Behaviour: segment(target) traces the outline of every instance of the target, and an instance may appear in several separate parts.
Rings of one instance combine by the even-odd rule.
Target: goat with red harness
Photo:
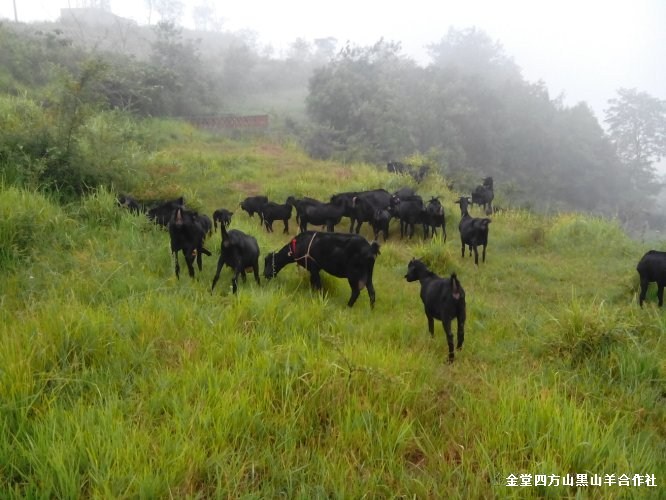
[[[270,279],[276,276],[282,268],[291,263],[296,263],[310,272],[310,281],[313,288],[321,289],[321,279],[318,272],[323,271],[340,278],[347,278],[351,288],[351,296],[348,302],[349,307],[353,306],[363,288],[367,288],[371,306],[375,304],[375,292],[372,278],[375,260],[379,253],[379,244],[375,242],[370,243],[361,236],[353,234],[306,231],[298,235],[278,251],[273,252],[266,257],[264,274],[265,278]]]

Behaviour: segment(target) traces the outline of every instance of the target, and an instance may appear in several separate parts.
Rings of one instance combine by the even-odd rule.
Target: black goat
[[[421,286],[420,296],[423,303],[428,322],[428,328],[431,336],[434,336],[434,319],[441,320],[446,334],[449,351],[448,360],[451,364],[454,359],[454,348],[451,324],[453,319],[457,319],[457,349],[461,350],[464,340],[464,326],[466,318],[466,312],[465,293],[455,273],[451,275],[450,279],[440,277],[428,269],[424,263],[416,259],[412,259],[409,263],[405,279],[409,282],[419,281]]]
[[[663,307],[663,301],[664,287],[666,284],[666,252],[650,250],[640,260],[636,268],[640,277],[640,288],[639,305],[642,306],[645,299],[649,283],[656,282],[658,288],[657,293],[659,307]]]
[[[219,222],[221,226],[223,224],[227,227],[230,225],[233,212],[223,208],[219,208],[213,212],[213,221],[214,231],[217,232],[217,225]]]
[[[372,279],[375,260],[379,253],[379,244],[375,242],[371,243],[361,236],[353,234],[306,231],[299,234],[281,249],[268,255],[265,259],[264,276],[268,279],[275,277],[283,267],[291,263],[296,263],[310,272],[310,281],[312,286],[317,289],[321,289],[321,280],[319,274],[322,270],[334,276],[341,278],[347,278],[351,289],[351,296],[347,305],[351,308],[359,296],[362,289],[367,288],[371,306],[375,304],[375,292]]]
[[[251,197],[248,197],[241,201],[239,205],[241,209],[247,212],[251,218],[255,214],[253,213],[258,213],[260,218],[260,224],[263,225],[263,218],[261,214],[261,210],[262,206],[268,202],[268,198],[265,196],[255,196]]]
[[[493,183],[493,177],[486,177],[483,181],[483,185],[478,185],[471,194],[471,205],[475,203],[482,206],[486,214],[489,215],[492,213],[492,202],[494,198]]]
[[[118,206],[128,209],[131,213],[137,215],[143,211],[141,204],[134,198],[130,196],[121,194],[117,198]]]
[[[409,173],[412,167],[410,165],[406,165],[401,162],[397,161],[389,161],[387,164],[387,171],[391,173],[403,174],[404,173]]]
[[[405,235],[411,239],[414,233],[416,224],[422,224],[424,231],[424,239],[427,235],[427,230],[424,205],[421,196],[418,195],[409,196],[400,199],[394,209],[400,221],[400,235],[402,239]]]
[[[371,223],[376,210],[390,207],[392,195],[384,189],[373,190],[358,192],[356,196],[352,197],[351,204],[351,216],[350,214],[351,223],[350,232],[360,233],[361,226],[365,222]],[[356,222],[356,227],[354,232],[354,225]]]
[[[391,218],[391,214],[388,209],[379,209],[375,211],[371,224],[373,228],[374,238],[376,240],[378,240],[379,234],[383,233],[384,238],[384,242],[386,242],[388,238],[389,232],[389,225]]]
[[[459,223],[459,230],[461,239],[462,251],[462,258],[465,254],[465,245],[469,245],[470,257],[473,251],[475,259],[475,264],[478,265],[478,246],[483,246],[482,257],[482,261],[485,262],[486,252],[486,247],[488,242],[489,226],[491,220],[487,218],[472,218],[468,212],[468,206],[470,202],[467,197],[462,197],[454,203],[460,204],[461,214],[461,219]]]
[[[162,226],[167,227],[174,212],[179,208],[184,208],[184,199],[182,196],[176,199],[164,202],[157,206],[148,210],[147,217],[154,222]]]
[[[349,232],[359,233],[363,222],[370,222],[375,210],[388,207],[390,206],[392,195],[383,189],[377,189],[368,191],[354,192],[346,192],[333,195],[330,200],[332,204],[344,203],[345,209],[342,215],[349,217],[351,222]],[[361,199],[366,201],[366,204],[358,204]]]
[[[322,203],[318,205],[311,204],[306,206],[300,216],[300,222],[299,224],[301,232],[306,232],[308,224],[319,226],[326,226],[328,232],[333,232],[335,225],[339,224],[347,209],[347,198],[336,198],[336,201],[331,203]]]
[[[426,205],[425,210],[425,219],[424,232],[427,226],[430,229],[431,235],[435,237],[437,227],[441,227],[443,234],[443,240],[445,243],[447,238],[446,229],[445,214],[443,206],[437,197],[433,197]]]
[[[273,223],[275,220],[279,220],[283,221],[284,227],[284,234],[289,232],[288,224],[292,211],[292,205],[287,203],[283,205],[272,202],[268,202],[262,206],[261,211],[261,218],[262,216],[267,232],[273,232]]]
[[[204,232],[204,239],[212,233],[213,224],[210,217],[204,214],[196,214],[196,220]]]
[[[206,232],[197,213],[186,210],[180,206],[172,214],[168,226],[171,250],[175,264],[175,273],[178,280],[180,269],[178,255],[179,250],[183,253],[190,277],[194,278],[194,270],[193,263],[196,258],[199,271],[202,271],[202,254],[211,255],[209,251],[203,247],[203,243]]]
[[[310,206],[319,206],[323,204],[323,202],[309,197],[305,197],[298,199],[293,196],[289,196],[286,201],[286,203],[294,207],[296,211],[296,222],[300,225],[300,216],[304,213],[306,208]]]
[[[219,278],[222,269],[225,264],[230,267],[234,272],[232,279],[232,289],[233,293],[237,293],[237,281],[239,274],[246,282],[246,269],[252,268],[257,284],[260,284],[259,271],[259,258],[260,252],[258,244],[255,238],[246,234],[239,230],[231,230],[227,231],[225,225],[221,224],[220,228],[222,236],[221,252],[218,261],[216,273],[212,282],[211,291],[212,292]]]

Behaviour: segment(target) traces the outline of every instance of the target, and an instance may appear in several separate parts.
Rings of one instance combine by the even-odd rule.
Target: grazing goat
[[[461,219],[459,225],[459,230],[461,239],[462,251],[462,258],[465,254],[465,245],[468,245],[470,254],[474,253],[475,260],[475,264],[478,265],[478,246],[483,246],[482,257],[482,261],[485,262],[486,250],[488,239],[490,219],[486,218],[472,218],[468,212],[468,206],[470,202],[469,198],[465,197],[461,197],[455,203],[460,205],[461,213]]]
[[[283,221],[284,227],[284,234],[289,232],[288,224],[292,211],[292,205],[287,203],[283,205],[272,202],[268,202],[262,206],[260,215],[263,219],[267,232],[273,232],[273,223],[275,220],[279,220]]]
[[[251,218],[255,214],[253,213],[258,213],[260,218],[260,225],[263,225],[263,218],[261,214],[261,210],[262,206],[268,202],[268,198],[265,196],[255,196],[251,197],[248,197],[241,201],[239,205],[241,209],[247,212]]]
[[[219,208],[213,212],[213,221],[214,231],[217,232],[217,225],[219,222],[221,226],[223,224],[227,227],[230,225],[233,212],[223,208]]]
[[[453,319],[457,319],[457,349],[461,350],[464,340],[464,326],[466,318],[466,312],[465,293],[455,273],[451,275],[450,279],[440,277],[428,269],[422,261],[413,258],[409,263],[405,279],[409,282],[419,281],[421,286],[420,296],[423,303],[428,322],[428,327],[431,337],[434,336],[434,319],[441,320],[446,334],[449,351],[448,360],[450,364],[454,359],[454,346],[451,325]]]
[[[300,228],[300,219],[301,215],[305,212],[306,208],[310,206],[319,206],[323,204],[323,202],[312,198],[306,197],[300,198],[302,199],[297,199],[293,196],[289,196],[286,201],[286,203],[294,207],[296,211],[296,221]]]
[[[341,202],[345,204],[345,209],[342,215],[350,218],[351,222],[349,233],[359,233],[363,222],[370,222],[375,210],[388,207],[391,201],[392,195],[382,188],[373,190],[358,192],[347,192],[334,195],[330,198],[331,203],[336,204]],[[361,199],[368,203],[360,203]]]
[[[233,293],[237,293],[237,281],[239,274],[246,282],[246,268],[252,268],[257,284],[260,283],[258,262],[260,253],[258,244],[255,238],[238,230],[231,230],[227,231],[225,225],[221,224],[220,228],[222,237],[221,252],[218,262],[216,273],[212,282],[211,291],[212,292],[219,278],[222,268],[225,264],[230,267],[234,272],[232,279],[232,289]]]
[[[327,231],[333,232],[335,225],[339,224],[347,208],[347,198],[336,198],[335,202],[329,203],[322,203],[317,205],[311,204],[306,205],[300,216],[300,220],[299,224],[300,232],[306,232],[308,224],[319,226],[326,226]]]
[[[351,233],[355,222],[356,226],[355,233],[359,235],[361,226],[365,222],[372,223],[375,214],[377,210],[385,209],[389,207],[392,199],[392,195],[383,189],[374,190],[361,192],[356,196],[352,198],[352,217],[351,215],[352,224]]]
[[[347,278],[351,289],[351,296],[347,305],[351,308],[359,296],[362,289],[367,288],[371,307],[375,306],[375,292],[372,279],[375,260],[379,253],[379,244],[375,242],[371,243],[361,236],[353,234],[306,231],[299,234],[280,250],[271,253],[265,259],[264,276],[268,279],[275,277],[282,268],[291,263],[296,263],[310,272],[310,281],[313,288],[321,289],[321,280],[318,272],[323,271],[340,278]]]
[[[179,250],[183,253],[190,277],[194,278],[194,270],[193,263],[196,258],[199,271],[202,271],[202,254],[211,255],[209,251],[203,247],[203,243],[206,232],[204,227],[202,226],[200,216],[195,212],[189,211],[179,206],[172,214],[168,226],[170,241],[171,251],[173,255],[175,264],[175,273],[178,280],[180,269],[178,255]]]
[[[650,250],[640,260],[636,268],[640,277],[640,288],[639,305],[642,306],[645,299],[649,283],[656,282],[658,289],[657,294],[659,307],[663,307],[663,301],[664,287],[666,284],[666,252]]]

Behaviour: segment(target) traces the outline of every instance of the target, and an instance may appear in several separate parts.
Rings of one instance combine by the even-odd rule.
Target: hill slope
[[[383,246],[375,268],[376,306],[372,311],[365,293],[351,310],[346,307],[348,283],[323,274],[325,295],[310,291],[307,274],[290,265],[273,281],[240,283],[238,296],[229,294],[230,271],[226,269],[214,294],[209,291],[217,257],[204,260],[204,272],[195,279],[175,279],[166,233],[116,207],[113,194],[103,189],[74,206],[60,207],[39,195],[3,186],[0,204],[1,327],[0,364],[0,489],[3,497],[47,496],[150,497],[256,496],[319,497],[553,497],[654,498],[659,490],[646,486],[575,486],[576,474],[628,476],[654,474],[658,485],[666,481],[665,320],[651,291],[643,311],[636,306],[636,263],[647,248],[631,241],[611,222],[573,214],[545,218],[524,212],[505,212],[492,219],[487,262],[476,269],[471,259],[460,256],[455,199],[440,178],[428,178],[418,191],[425,196],[442,195],[447,213],[448,241],[399,241],[394,234]],[[236,206],[244,196],[262,193],[279,202],[291,194],[327,198],[335,192],[380,187],[395,190],[408,181],[369,166],[314,162],[291,144],[233,141],[193,136],[167,146],[151,160],[150,181],[138,195],[145,198],[184,194],[188,203],[208,213],[222,206],[236,211],[231,226],[257,236],[263,257],[289,240],[278,231],[270,236]],[[440,323],[430,340],[417,286],[404,280],[408,260],[421,257],[441,276],[456,272],[467,292],[468,318],[465,345],[453,365],[446,364],[446,344]],[[542,486],[537,475],[573,476],[575,485]],[[507,487],[511,475],[531,474],[531,487]],[[218,233],[206,244],[216,257],[220,246]]]

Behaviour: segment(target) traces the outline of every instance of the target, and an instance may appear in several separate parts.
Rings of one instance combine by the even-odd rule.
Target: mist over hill
[[[285,53],[275,54],[252,33],[205,29],[190,30],[168,21],[148,27],[106,12],[99,17],[94,10],[68,9],[58,23],[28,24],[6,23],[1,33],[9,48],[5,56],[2,82],[6,93],[17,94],[29,88],[37,100],[49,101],[58,78],[67,73],[74,80],[86,73],[87,97],[100,106],[146,117],[180,117],[230,114],[269,114],[273,129],[296,138],[313,157],[384,164],[391,161],[426,164],[447,177],[460,191],[470,191],[488,174],[496,178],[498,191],[506,204],[552,211],[575,209],[619,217],[629,227],[641,227],[649,217],[652,225],[663,225],[652,212],[660,185],[656,169],[664,150],[664,135],[660,131],[637,151],[625,151],[622,122],[612,131],[585,102],[570,106],[562,96],[552,96],[544,82],[528,82],[518,62],[497,42],[477,28],[453,29],[428,49],[429,60],[425,64],[407,56],[399,43],[381,39],[370,45],[342,44],[334,38],[296,39]],[[665,102],[646,94],[649,109],[643,113],[653,113],[659,131],[664,129]],[[645,93],[633,92],[619,99],[627,110]],[[92,72],[90,61],[98,62]]]

